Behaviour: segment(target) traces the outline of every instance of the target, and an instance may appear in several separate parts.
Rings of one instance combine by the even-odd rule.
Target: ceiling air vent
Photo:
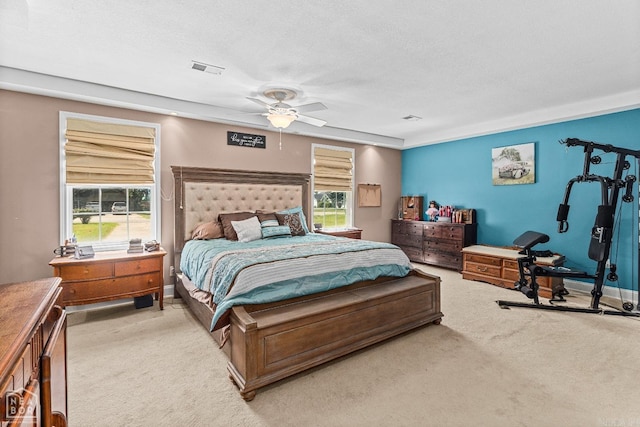
[[[204,63],[196,61],[192,61],[191,69],[192,67],[192,69],[212,74],[221,75],[225,68],[217,66]]]

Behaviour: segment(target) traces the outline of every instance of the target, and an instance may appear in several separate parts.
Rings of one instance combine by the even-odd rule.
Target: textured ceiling
[[[291,105],[321,102],[329,108],[307,114],[329,122],[322,128],[296,122],[285,131],[404,148],[640,106],[640,3],[636,0],[554,0],[518,1],[503,0],[471,1],[441,0],[384,1],[376,0],[305,2],[282,1],[144,0],[135,1],[29,0],[0,0],[0,88],[47,94],[167,113],[174,111],[183,116],[265,128],[269,124],[262,115],[260,106],[246,97],[260,97],[264,88],[291,87],[300,93]],[[193,60],[225,68],[220,76],[190,69]],[[423,118],[417,121],[402,120],[407,114]]]

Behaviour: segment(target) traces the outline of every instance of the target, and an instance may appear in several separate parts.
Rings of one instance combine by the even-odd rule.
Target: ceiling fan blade
[[[304,113],[314,111],[318,111],[328,109],[325,105],[320,102],[314,102],[316,103],[311,103],[299,106],[292,107],[299,113]]]
[[[327,122],[323,120],[307,116],[302,115],[298,115],[297,120],[298,121],[309,124],[315,126],[320,127],[324,126]]]
[[[250,100],[264,107],[268,107],[267,108],[271,107],[271,105],[257,98],[255,98],[247,97],[246,99]]]

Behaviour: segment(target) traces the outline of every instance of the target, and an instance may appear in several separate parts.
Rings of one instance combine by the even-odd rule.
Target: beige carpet
[[[424,266],[425,271],[442,276],[442,310],[445,316],[441,325],[428,326],[259,390],[254,401],[244,402],[226,373],[226,357],[179,300],[166,300],[164,312],[155,307],[136,310],[133,304],[70,314],[68,333],[68,394],[70,426],[494,426],[640,426],[640,324],[637,318],[522,309],[501,310],[494,301],[500,299],[526,301],[522,294],[483,283],[462,280],[459,273]],[[588,298],[570,295],[572,305],[588,306]]]

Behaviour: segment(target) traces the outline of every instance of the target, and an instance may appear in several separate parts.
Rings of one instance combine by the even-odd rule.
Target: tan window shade
[[[352,151],[338,150],[316,147],[314,150],[314,190],[319,191],[352,191]]]
[[[103,184],[115,183],[120,184],[154,184],[155,134],[155,129],[146,127],[95,122],[81,119],[68,118],[67,122],[65,150],[66,168],[66,181],[70,184],[84,183]]]

